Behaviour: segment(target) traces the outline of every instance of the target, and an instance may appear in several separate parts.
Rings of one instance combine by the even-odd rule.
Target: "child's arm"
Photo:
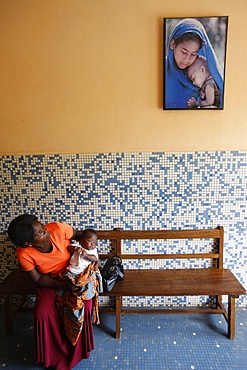
[[[95,255],[87,254],[87,251],[85,255],[84,253],[84,257],[90,261],[93,262],[97,262],[98,260],[98,259]]]
[[[96,262],[98,261],[98,257],[96,255],[88,254],[86,249],[82,248],[81,249],[82,253],[83,257],[84,257],[88,260],[92,262]]]
[[[95,263],[94,264],[95,269],[98,269],[99,262],[99,258],[96,255],[88,254],[86,250],[84,249],[83,249],[86,253],[85,252],[84,257],[88,260]]]
[[[202,107],[209,106],[214,104],[215,96],[215,90],[213,86],[209,85],[207,85],[205,91],[205,99],[201,101],[201,102],[200,106]]]

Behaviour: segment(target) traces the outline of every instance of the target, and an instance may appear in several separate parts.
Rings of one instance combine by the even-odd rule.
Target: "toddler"
[[[96,269],[99,262],[98,252],[96,247],[97,237],[97,232],[93,229],[85,229],[82,234],[80,241],[72,241],[71,245],[75,247],[72,255],[70,259],[70,263],[67,269],[68,271],[66,275],[70,277],[76,277],[87,268],[90,263],[94,262]]]

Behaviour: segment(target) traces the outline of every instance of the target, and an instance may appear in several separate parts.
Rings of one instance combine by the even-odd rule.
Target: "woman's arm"
[[[69,279],[64,281],[61,281],[51,277],[48,275],[44,274],[40,274],[36,268],[32,269],[34,270],[28,271],[27,272],[27,273],[30,277],[37,285],[37,286],[50,288],[61,289],[61,288],[67,290],[74,291],[78,290],[78,287],[72,284],[72,283]]]

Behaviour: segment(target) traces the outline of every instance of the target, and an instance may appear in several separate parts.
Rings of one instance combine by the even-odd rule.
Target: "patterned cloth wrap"
[[[74,284],[81,287],[80,291],[73,292],[62,289],[57,289],[57,301],[56,303],[65,327],[66,334],[72,344],[76,345],[78,339],[83,327],[84,319],[84,301],[89,300],[93,298],[93,322],[98,324],[100,323],[98,305],[98,294],[103,292],[102,279],[100,272],[94,268],[93,264],[90,264],[85,270],[76,277],[71,276],[69,277]],[[60,275],[59,278],[64,280],[64,276]]]

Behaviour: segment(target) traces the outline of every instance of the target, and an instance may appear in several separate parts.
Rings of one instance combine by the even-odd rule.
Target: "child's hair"
[[[95,235],[97,238],[97,232],[93,229],[87,228],[89,229],[86,229],[82,232],[81,239],[84,238],[86,238],[92,235]]]
[[[194,41],[198,43],[200,49],[202,46],[202,40],[199,35],[189,32],[186,33],[176,39],[174,39],[175,45],[176,46],[177,46],[184,41]]]
[[[200,68],[202,66],[204,67],[206,71],[209,71],[208,67],[207,60],[204,56],[200,55],[199,54],[191,66],[187,67],[189,68],[187,69],[196,67]]]
[[[198,63],[200,62],[200,65],[204,66],[206,69],[208,66],[207,62],[206,57],[202,56],[203,55],[198,55],[195,62],[199,62]]]

